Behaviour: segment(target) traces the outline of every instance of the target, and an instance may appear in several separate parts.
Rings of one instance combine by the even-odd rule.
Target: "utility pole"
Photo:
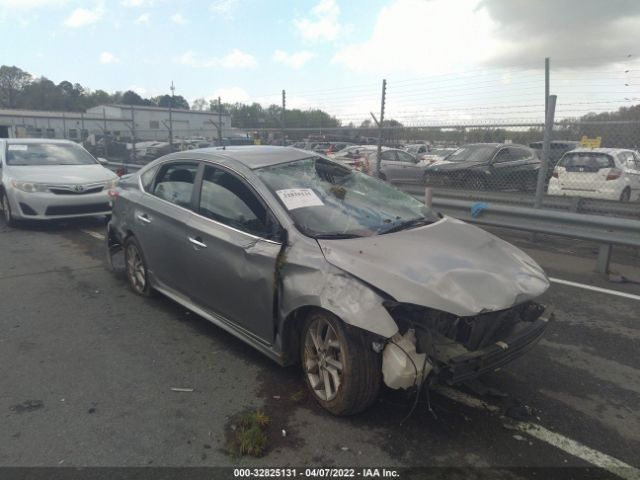
[[[223,135],[222,126],[223,128],[222,121],[222,110],[221,97],[218,97],[218,124],[219,140],[219,144],[220,146],[224,146]]]
[[[552,94],[549,98],[549,102],[546,114],[545,123],[545,128],[543,140],[543,156],[541,165],[539,170],[534,201],[534,208],[541,208],[542,201],[549,163],[550,151],[550,146],[554,122],[555,111],[557,96]]]
[[[169,102],[169,136],[170,150],[173,151],[173,130],[172,115],[172,111],[174,96],[175,87],[173,81],[172,81],[170,86],[171,94]]]
[[[286,147],[285,130],[285,123],[286,101],[286,93],[284,89],[282,91],[282,106],[281,117],[282,139],[282,145]]]
[[[380,176],[382,147],[383,135],[383,127],[384,117],[386,98],[386,79],[383,79],[382,85],[381,104],[380,116],[378,124],[379,132],[377,150],[376,162],[375,173],[375,177],[379,178]]]
[[[136,141],[135,122],[134,107],[135,106],[131,105],[131,120],[132,126],[131,124],[132,144],[132,158],[135,164],[137,162]],[[125,169],[125,173],[127,173],[126,170],[126,166]]]
[[[106,110],[103,106],[103,134],[104,152],[105,158],[108,158],[108,140],[106,134],[107,130]]]
[[[84,112],[81,112],[81,132],[80,136],[83,143],[85,139],[85,129],[84,116]]]
[[[66,118],[64,113],[62,114],[63,126],[63,138],[66,139],[67,137]]]
[[[547,115],[549,102],[550,88],[550,60],[548,56],[545,59],[545,121]]]

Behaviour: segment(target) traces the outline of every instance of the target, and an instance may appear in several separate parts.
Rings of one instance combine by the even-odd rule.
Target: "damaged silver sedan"
[[[161,292],[284,365],[301,363],[308,386],[316,400],[333,414],[346,415],[363,411],[374,401],[383,382],[391,388],[421,388],[430,381],[463,382],[504,365],[525,352],[541,338],[549,319],[549,312],[535,301],[549,286],[545,272],[527,255],[508,243],[476,227],[431,211],[416,199],[383,182],[312,153],[287,147],[239,147],[181,152],[162,157],[122,180],[111,194],[114,202],[107,243],[110,257],[122,249],[129,285],[139,295]]]

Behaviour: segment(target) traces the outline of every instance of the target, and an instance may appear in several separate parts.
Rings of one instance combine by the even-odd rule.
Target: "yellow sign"
[[[599,136],[594,138],[590,138],[586,136],[583,136],[580,142],[583,147],[588,148],[600,148],[602,139],[603,138]]]

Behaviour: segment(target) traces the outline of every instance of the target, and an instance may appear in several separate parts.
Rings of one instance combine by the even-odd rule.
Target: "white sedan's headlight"
[[[117,186],[119,179],[120,178],[115,178],[115,179],[107,181],[104,185],[105,185],[104,188],[107,189],[115,188]]]
[[[26,182],[15,180],[11,181],[12,186],[24,192],[30,193],[41,192],[47,192],[48,190],[47,185],[38,183],[30,182]]]

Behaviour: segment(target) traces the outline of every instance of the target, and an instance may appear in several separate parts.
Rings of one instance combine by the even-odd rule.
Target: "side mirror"
[[[108,160],[104,158],[100,157],[97,158],[97,159],[100,164],[103,165],[103,166],[108,164]]]

